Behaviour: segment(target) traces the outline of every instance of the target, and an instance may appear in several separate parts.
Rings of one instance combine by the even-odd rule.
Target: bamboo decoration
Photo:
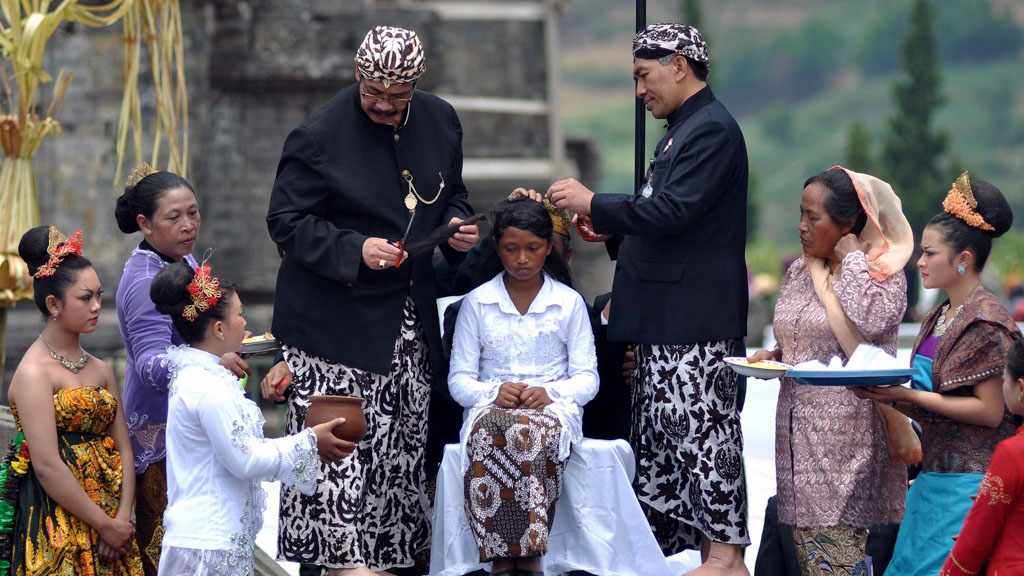
[[[72,75],[62,70],[55,80],[42,68],[46,44],[58,27],[65,21],[74,21],[90,26],[103,26],[118,21],[132,4],[132,0],[115,0],[103,5],[84,6],[73,0],[54,2],[47,0],[0,0],[0,53],[4,61],[0,68],[3,96],[0,106],[0,147],[4,156],[0,174],[0,308],[8,308],[17,300],[31,297],[31,281],[26,266],[17,255],[17,245],[24,231],[38,224],[39,217],[32,161],[40,145],[48,136],[60,134],[61,128],[57,118]],[[41,114],[38,106],[39,84],[53,82],[52,96],[46,111]]]
[[[164,166],[168,170],[187,178],[188,160],[188,113],[181,16],[179,0],[132,0],[132,5],[124,16],[125,52],[125,84],[119,121],[117,140],[118,161],[114,183],[119,183],[130,138],[135,164],[146,161],[153,166]],[[151,79],[154,87],[156,116],[153,121],[151,158],[143,158],[143,125],[138,84],[142,54],[141,45],[143,38],[148,48]],[[166,162],[160,162],[166,142]]]

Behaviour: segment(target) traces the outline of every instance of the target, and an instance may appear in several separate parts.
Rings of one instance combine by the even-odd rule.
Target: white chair
[[[557,503],[549,540],[549,549],[543,560],[544,574],[552,576],[576,570],[600,576],[677,576],[697,567],[701,560],[696,552],[679,554],[667,559],[663,556],[631,487],[635,469],[634,456],[629,444],[622,440],[611,441],[584,439],[574,447],[563,477],[563,488]],[[464,500],[464,486],[460,444],[446,445],[438,477],[433,517],[430,576],[459,576],[475,570],[490,568],[488,564],[480,562],[478,549],[466,515]]]

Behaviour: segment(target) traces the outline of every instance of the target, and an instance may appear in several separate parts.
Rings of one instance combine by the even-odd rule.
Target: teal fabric
[[[934,576],[939,573],[954,543],[952,537],[960,532],[964,520],[973,503],[971,496],[977,493],[984,474],[976,473],[944,473],[926,472],[918,475],[908,492],[906,512],[898,534],[893,556],[884,576]]]
[[[931,392],[933,388],[932,376],[933,372],[933,359],[919,354],[915,354],[911,367],[915,371],[911,377],[911,384],[912,388]]]

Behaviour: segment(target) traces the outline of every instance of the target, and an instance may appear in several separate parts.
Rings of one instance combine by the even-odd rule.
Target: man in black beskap
[[[282,491],[278,545],[280,558],[329,568],[330,575],[370,576],[377,572],[413,566],[415,553],[428,547],[428,520],[422,504],[427,411],[434,370],[444,375],[448,370],[441,346],[431,254],[411,257],[394,244],[406,234],[415,239],[442,225],[456,224],[472,213],[462,175],[462,128],[453,107],[438,97],[415,88],[425,69],[423,46],[414,31],[380,25],[369,32],[356,53],[356,83],[342,90],[286,137],[267,216],[269,233],[283,254],[276,287],[273,332],[283,344],[284,356],[293,377],[286,424],[288,434],[302,428],[312,395],[362,396],[368,431],[353,456],[333,465],[320,465],[318,491],[309,498],[285,487]],[[478,238],[477,226],[464,226],[440,251],[455,266]]]
[[[709,61],[706,44],[695,28],[678,24],[654,24],[637,34],[633,43],[635,92],[655,118],[668,120],[667,135],[657,144],[643,187],[635,194],[595,194],[572,178],[551,185],[547,197],[560,208],[570,209],[582,217],[584,230],[606,241],[610,255],[617,260],[607,338],[633,344],[636,357],[631,440],[637,455],[637,492],[665,552],[700,546],[704,563],[692,575],[747,575],[741,551],[748,543],[739,410],[740,378],[723,363],[723,357],[742,355],[748,302],[744,255],[748,169],[745,141],[736,122],[706,84]]]

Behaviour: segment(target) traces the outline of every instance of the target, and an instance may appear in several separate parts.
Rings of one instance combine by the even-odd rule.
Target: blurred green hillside
[[[910,0],[764,0],[758,1],[704,0],[702,30],[708,39],[712,61],[710,86],[737,118],[746,136],[754,189],[760,208],[756,242],[785,246],[795,245],[798,198],[805,178],[832,165],[847,162],[845,152],[850,124],[858,119],[870,129],[872,151],[877,159],[892,111],[892,84],[900,73],[900,47],[908,22]],[[1004,191],[1018,216],[1017,226],[1024,229],[1024,26],[1024,0],[946,0],[932,3],[944,101],[935,123],[951,135],[947,169],[968,168],[973,177],[992,181]],[[634,23],[634,2],[623,0],[571,0],[562,22],[562,90],[565,131],[571,135],[590,135],[599,146],[602,162],[602,179],[594,185],[599,192],[631,192],[633,177],[633,87],[629,49]],[[648,22],[680,21],[682,0],[648,0]],[[664,123],[648,118],[648,155],[663,132]],[[848,167],[868,171],[875,167]]]

